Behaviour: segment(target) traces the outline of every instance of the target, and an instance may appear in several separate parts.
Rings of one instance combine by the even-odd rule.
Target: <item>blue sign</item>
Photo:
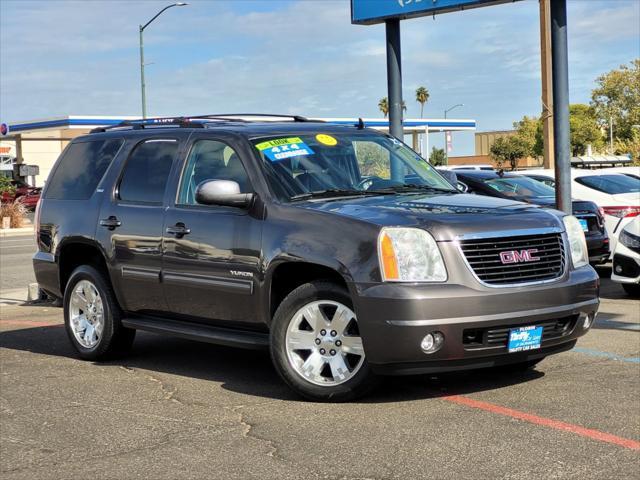
[[[494,5],[502,3],[511,3],[518,0],[351,0],[352,18],[352,23],[357,24],[370,24],[381,23],[389,19],[404,19],[449,12],[484,6]]]
[[[523,327],[512,329],[510,331],[508,343],[508,349],[509,353],[526,351],[540,348],[543,334],[543,326],[526,326],[528,327]]]

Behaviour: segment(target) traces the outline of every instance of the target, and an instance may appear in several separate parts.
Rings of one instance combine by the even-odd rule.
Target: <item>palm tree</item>
[[[387,97],[383,97],[378,103],[378,107],[383,114],[385,119],[387,117],[389,110],[388,100]]]
[[[430,95],[428,91],[425,87],[421,86],[416,89],[415,95],[416,93],[416,101],[421,104],[421,113],[420,115],[422,119],[423,117],[423,111],[424,105],[428,100]]]
[[[388,97],[384,97],[378,102],[378,107],[383,114],[385,119],[386,118],[387,118],[389,111]],[[402,102],[402,108],[403,112],[406,112],[407,110],[406,104],[404,100]]]

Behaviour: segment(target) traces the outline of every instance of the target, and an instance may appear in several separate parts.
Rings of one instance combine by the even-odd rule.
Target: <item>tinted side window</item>
[[[149,140],[136,146],[127,161],[119,187],[119,198],[123,201],[161,204],[163,198],[166,185],[173,161],[176,156],[179,144],[174,140]]]
[[[251,186],[246,172],[238,156],[234,150],[223,142],[212,140],[201,140],[196,142],[191,150],[182,178],[178,204],[196,205],[195,196],[195,190],[200,183],[207,180],[231,180],[238,183],[241,192],[246,193],[251,192]]]
[[[76,143],[71,143],[65,151],[52,177],[48,180],[45,198],[67,200],[85,200],[91,197],[102,177],[123,143],[122,139],[110,139]]]

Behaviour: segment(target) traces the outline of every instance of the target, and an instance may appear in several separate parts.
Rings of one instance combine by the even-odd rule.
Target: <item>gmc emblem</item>
[[[538,252],[538,249],[533,248],[533,249],[516,250],[500,252],[500,259],[503,264],[509,264],[529,262],[533,262],[541,260],[540,257],[533,255]]]

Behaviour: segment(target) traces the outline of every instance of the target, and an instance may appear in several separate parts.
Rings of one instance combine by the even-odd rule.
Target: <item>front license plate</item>
[[[542,339],[543,327],[528,326],[526,327],[522,327],[511,329],[509,336],[508,349],[509,353],[519,352],[537,349],[540,348]]]
[[[580,224],[582,228],[585,232],[589,230],[588,224],[587,220],[583,219],[578,219]]]

